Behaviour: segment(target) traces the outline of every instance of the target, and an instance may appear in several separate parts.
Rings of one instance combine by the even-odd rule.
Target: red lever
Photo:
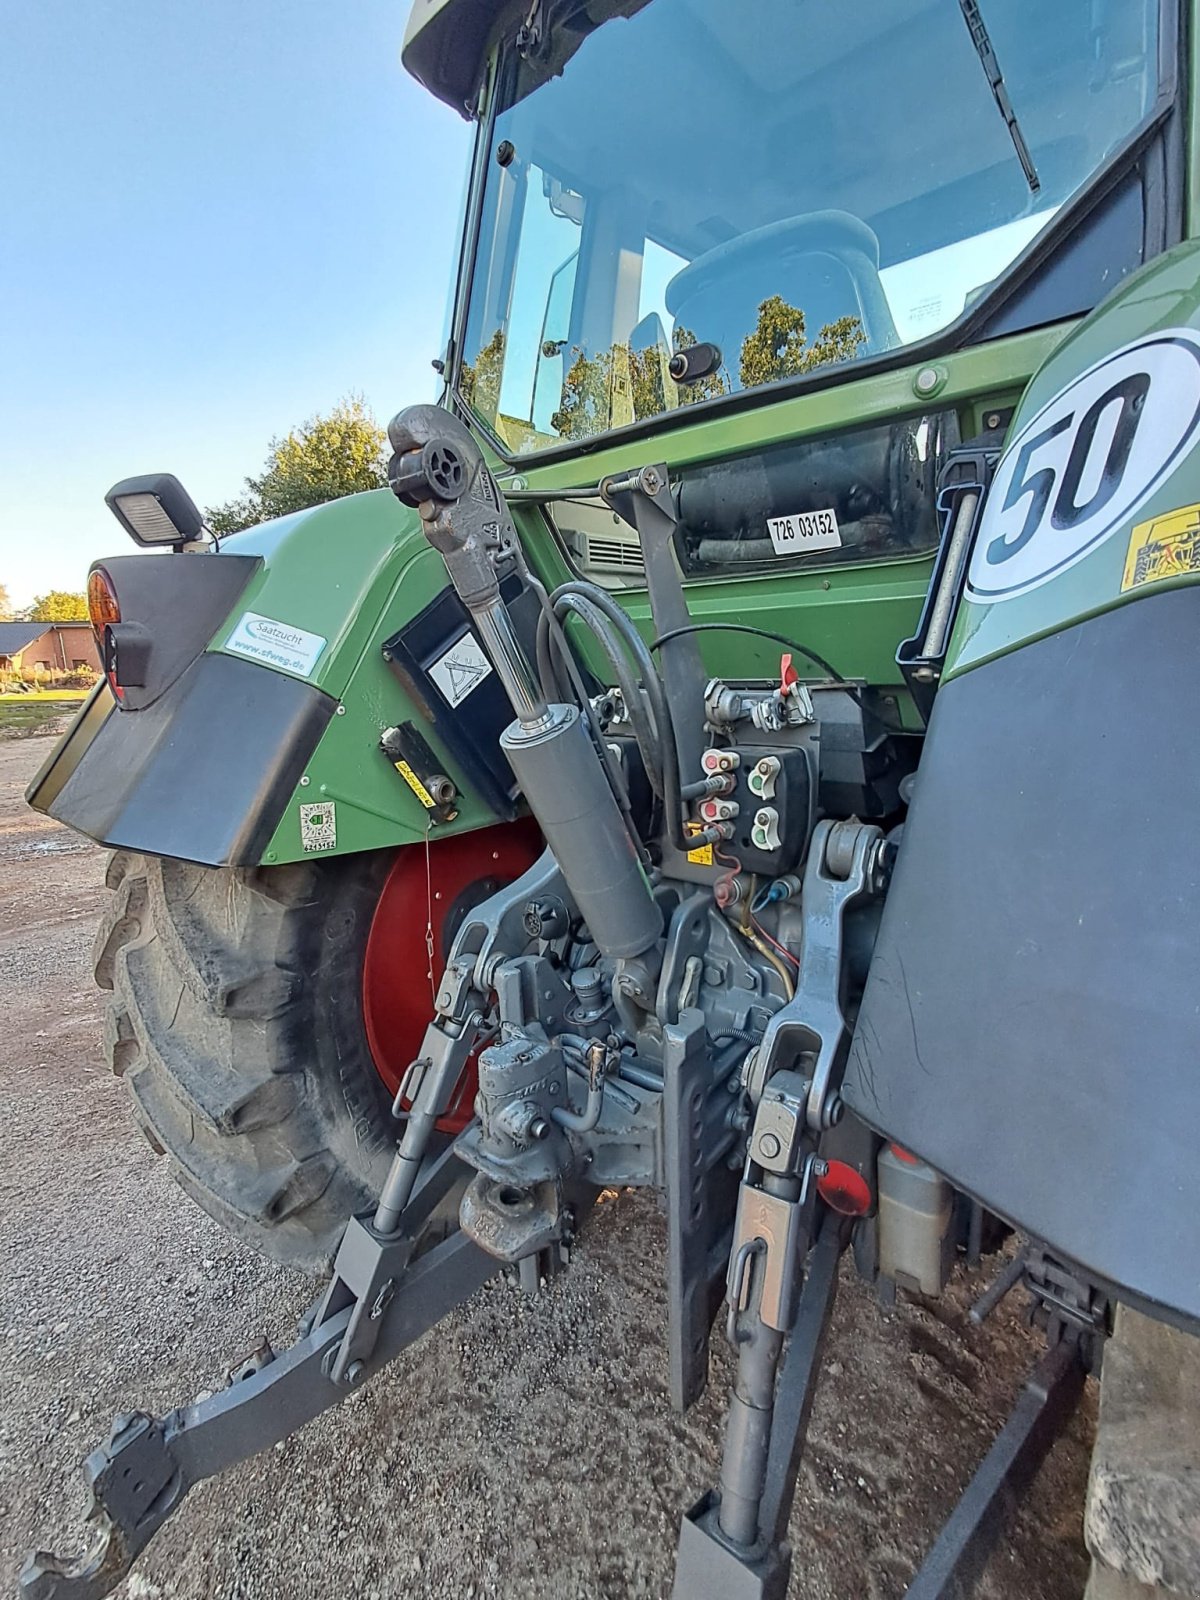
[[[794,666],[792,654],[788,652],[781,655],[780,679],[781,693],[786,696],[794,685],[799,682],[799,675]]]

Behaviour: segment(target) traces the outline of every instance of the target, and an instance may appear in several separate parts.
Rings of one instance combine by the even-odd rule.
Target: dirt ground
[[[632,1193],[597,1208],[570,1270],[533,1302],[497,1279],[345,1406],[236,1472],[198,1487],[149,1549],[122,1593],[145,1600],[330,1596],[615,1600],[668,1595],[679,1513],[715,1480],[731,1353],[716,1336],[709,1394],[684,1418],[666,1403],[661,1224],[653,1197]],[[0,1562],[12,1573],[25,1546],[71,1544],[84,1498],[77,1463],[123,1408],[162,1409],[220,1383],[224,1369],[265,1331],[282,1344],[315,1286],[239,1248],[178,1191],[126,1115],[124,1091],[100,1062],[98,997],[91,984],[89,948],[102,894],[102,853],[25,809],[21,791],[51,743],[41,737],[0,743],[0,1224],[4,1243],[0,1301]],[[1036,1348],[1012,1304],[979,1330],[964,1315],[980,1285],[961,1278],[938,1304],[906,1301],[885,1315],[847,1267],[797,1499],[792,1596],[892,1600],[905,1586],[1016,1393]],[[995,1554],[979,1592],[996,1600],[1078,1600],[1087,1577],[1080,1525],[1093,1411],[1091,1395]]]

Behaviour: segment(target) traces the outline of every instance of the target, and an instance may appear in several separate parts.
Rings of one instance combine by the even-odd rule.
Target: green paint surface
[[[456,819],[435,829],[441,835],[494,823],[495,815],[472,791],[383,658],[381,644],[434,599],[448,585],[445,568],[422,534],[416,512],[401,506],[388,490],[351,497],[256,528],[226,541],[225,549],[261,556],[263,564],[209,648],[222,651],[243,612],[253,611],[327,639],[309,679],[340,704],[287,806],[262,859],[271,864],[303,859],[299,806],[333,801],[336,824],[336,853],[393,847],[426,838],[426,810],[378,747],[382,731],[402,721],[415,720],[462,794]]]
[[[335,699],[341,709],[334,715],[263,856],[269,864],[304,858],[299,807],[334,803],[338,854],[420,842],[426,835],[426,811],[378,748],[382,730],[404,720],[416,720],[461,792],[459,815],[436,832],[459,832],[494,821],[382,658],[382,642],[428,605],[448,583],[443,564],[424,539],[417,516],[384,490],[332,503],[237,535],[224,548],[261,557],[262,565],[209,648],[221,652],[247,610],[317,635],[326,640],[308,680]],[[613,441],[566,461],[530,468],[520,480],[533,488],[580,487],[596,483],[602,475],[664,460],[673,470],[783,441],[819,438],[843,429],[944,408],[957,411],[964,436],[978,429],[982,408],[1015,404],[1034,373],[1060,345],[1066,329],[1056,328],[1018,335],[937,359],[937,391],[922,396],[915,384],[923,362],[772,402],[766,394],[744,411],[694,420],[638,441]],[[696,622],[742,622],[776,631],[824,656],[845,676],[896,690],[895,715],[913,718],[894,660],[897,644],[916,626],[933,559],[924,556],[688,582],[688,604]],[[779,669],[782,646],[743,635],[705,632],[699,644],[707,671],[731,677],[772,677]],[[567,559],[541,512],[525,503],[513,512],[529,559],[550,588],[572,575]],[[626,589],[618,595],[648,639],[654,632],[646,592]]]

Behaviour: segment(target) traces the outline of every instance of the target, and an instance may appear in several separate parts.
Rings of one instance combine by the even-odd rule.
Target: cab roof
[[[525,24],[533,35],[532,47],[525,60],[537,62],[526,78],[524,93],[540,78],[558,75],[587,35],[612,17],[633,15],[650,0],[414,0],[401,53],[403,65],[427,90],[465,116],[472,116],[489,53],[501,36],[515,36]]]
[[[470,115],[491,44],[503,29],[519,27],[531,10],[530,0],[414,0],[401,53],[404,68],[427,90],[466,117]]]

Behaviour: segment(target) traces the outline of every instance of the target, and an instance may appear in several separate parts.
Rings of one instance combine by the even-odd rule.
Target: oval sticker
[[[1171,329],[1129,343],[1087,370],[1043,407],[1006,449],[990,488],[968,571],[967,593],[974,601],[992,603],[1028,592],[1068,569],[1113,534],[1164,480],[1200,437],[1200,340],[1192,329]]]

